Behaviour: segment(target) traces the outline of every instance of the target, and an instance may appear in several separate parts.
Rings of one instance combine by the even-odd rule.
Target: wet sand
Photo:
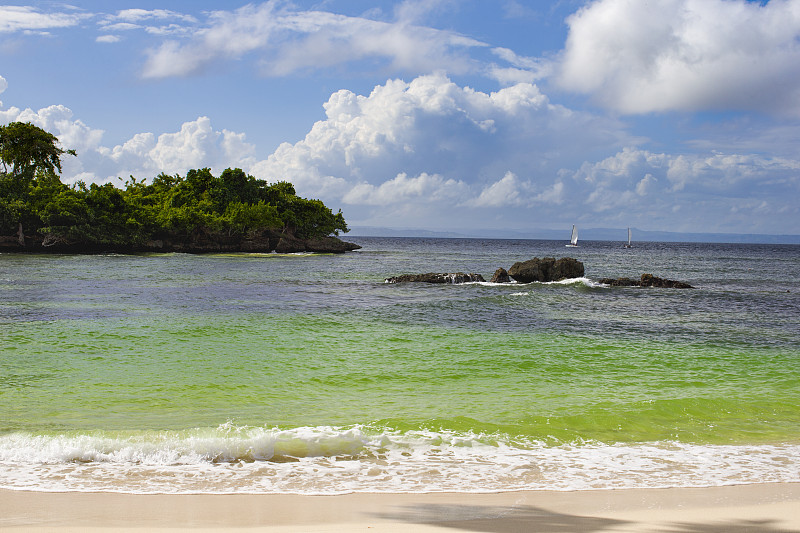
[[[751,533],[800,532],[800,483],[768,484],[705,488],[607,490],[570,492],[526,491],[491,494],[435,493],[431,494],[354,494],[331,496],[273,495],[139,495],[108,493],[50,493],[0,490],[0,529],[24,532],[45,531],[73,532],[84,531],[208,531],[231,530],[292,532],[406,532],[466,531],[477,532],[584,532]]]

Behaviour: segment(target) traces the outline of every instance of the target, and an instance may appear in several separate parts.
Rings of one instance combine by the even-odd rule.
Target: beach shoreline
[[[193,531],[238,530],[282,532],[334,532],[357,531],[384,532],[484,531],[488,532],[543,531],[631,532],[712,533],[723,531],[765,533],[800,532],[800,483],[769,483],[701,488],[632,489],[561,492],[555,491],[526,491],[491,493],[358,493],[323,496],[276,494],[209,495],[205,494],[166,494],[150,495],[68,492],[62,493],[0,490],[0,529],[21,532],[58,531],[62,532],[139,530],[156,531]]]

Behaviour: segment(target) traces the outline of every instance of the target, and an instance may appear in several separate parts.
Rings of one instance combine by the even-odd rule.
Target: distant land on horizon
[[[540,229],[524,232],[513,230],[476,230],[472,229],[450,230],[431,230],[415,228],[394,228],[363,226],[352,226],[346,236],[357,237],[402,237],[433,238],[471,238],[504,239],[561,240],[568,241],[571,228],[566,228],[562,230]],[[727,243],[778,244],[800,244],[800,235],[784,235],[725,233],[690,233],[642,230],[632,227],[633,242],[694,242]],[[627,241],[627,228],[616,229],[604,228],[579,228],[580,240],[591,241]]]

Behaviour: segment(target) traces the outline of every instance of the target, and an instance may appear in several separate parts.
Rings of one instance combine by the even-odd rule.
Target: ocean
[[[279,254],[45,255],[0,254],[0,488],[43,491],[108,491],[132,493],[205,493],[492,492],[528,489],[575,490],[645,487],[692,487],[800,480],[800,245],[664,243],[581,242],[577,249],[558,241],[388,238],[352,237],[363,249],[342,255]],[[489,279],[495,269],[535,257],[569,257],[585,263],[585,278],[552,283],[386,284],[384,278],[405,273],[473,271]],[[688,282],[694,289],[608,287],[596,281],[605,277],[638,277],[643,273]]]

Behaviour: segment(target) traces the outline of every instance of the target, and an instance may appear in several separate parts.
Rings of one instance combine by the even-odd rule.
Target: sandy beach
[[[237,530],[283,532],[340,532],[359,531],[382,532],[418,531],[538,532],[582,532],[753,533],[800,532],[800,484],[778,483],[707,488],[609,490],[569,492],[527,491],[491,494],[434,493],[430,494],[354,494],[330,496],[272,495],[139,495],[108,493],[54,493],[0,490],[0,529],[24,532],[53,531],[61,532],[138,530],[157,531],[196,531]]]

